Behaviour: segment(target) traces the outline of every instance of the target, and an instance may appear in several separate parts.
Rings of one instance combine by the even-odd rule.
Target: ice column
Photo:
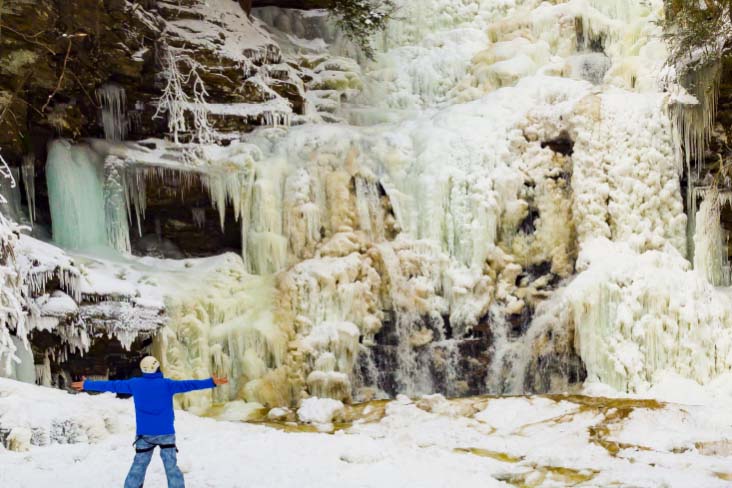
[[[104,188],[106,225],[108,241],[116,250],[123,252],[131,253],[131,246],[129,232],[127,205],[127,199],[125,193],[125,186],[123,180],[123,161],[115,157],[109,157],[104,165],[105,177]]]
[[[720,224],[720,213],[723,197],[715,191],[709,191],[702,202],[696,216],[696,231],[694,235],[694,268],[702,273],[710,284],[717,286],[730,286],[730,265],[727,252],[727,244],[728,236]]]
[[[51,143],[47,159],[46,174],[52,221],[53,240],[62,247],[74,249],[107,246],[107,234],[105,218],[105,201],[102,180],[101,162],[98,155],[86,145],[73,145],[67,140],[56,140]]]

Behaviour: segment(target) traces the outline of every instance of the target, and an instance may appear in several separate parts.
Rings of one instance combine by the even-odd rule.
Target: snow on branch
[[[10,181],[11,188],[15,188],[17,184],[13,175],[7,163],[0,153],[0,177]],[[0,204],[7,204],[7,201],[4,196],[0,193]]]
[[[177,52],[167,44],[163,49],[163,70],[161,74],[165,83],[162,95],[157,101],[158,105],[153,118],[162,118],[163,114],[167,114],[168,127],[176,143],[179,143],[179,133],[192,133],[197,141],[202,144],[208,144],[214,142],[216,138],[215,132],[208,119],[208,111],[206,98],[208,94],[204,83],[199,74],[199,70],[203,69],[202,65],[185,53]],[[193,127],[189,128],[186,112],[191,112]],[[189,86],[190,96],[185,90]]]
[[[728,0],[706,0],[702,2],[698,0],[665,0],[666,6],[666,14],[660,23],[664,28],[664,36],[669,46],[669,56],[667,64],[681,73],[699,69],[710,63],[715,63],[728,56],[732,50],[732,3]]]
[[[375,53],[371,40],[375,33],[384,30],[387,24],[396,12],[396,4],[391,0],[332,0],[330,8],[331,14],[335,16],[337,25],[353,43],[361,49],[368,58],[373,58]]]
[[[23,309],[24,298],[23,294],[24,290],[22,277],[17,265],[15,254],[15,247],[21,227],[8,219],[0,212],[0,369],[10,370],[11,362],[19,361],[15,355],[16,347],[12,339],[12,333],[22,340],[26,342],[26,316]]]

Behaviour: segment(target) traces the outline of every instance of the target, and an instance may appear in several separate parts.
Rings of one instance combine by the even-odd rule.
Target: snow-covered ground
[[[672,378],[661,382],[654,391],[655,396],[680,400],[696,399],[693,404],[598,396],[471,398],[447,401],[439,395],[412,400],[402,397],[390,403],[373,403],[365,408],[348,407],[343,414],[348,423],[336,423],[336,433],[316,433],[310,426],[292,423],[247,424],[196,417],[183,411],[177,412],[179,459],[189,487],[320,487],[481,487],[506,486],[557,487],[561,486],[706,487],[732,486],[732,394],[732,378],[724,377],[702,390],[686,380]],[[0,438],[21,452],[0,448],[0,487],[120,487],[133,456],[134,422],[132,401],[115,399],[112,395],[71,395],[66,392],[0,379]],[[149,470],[146,486],[166,486],[162,464],[156,454]],[[596,395],[608,395],[611,390],[601,385],[589,385],[585,392]]]

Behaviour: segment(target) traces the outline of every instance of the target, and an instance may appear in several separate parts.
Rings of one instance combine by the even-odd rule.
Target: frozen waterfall
[[[46,169],[55,243],[66,249],[113,248],[124,254],[131,253],[130,230],[141,235],[151,188],[162,187],[183,195],[195,185],[203,187],[223,229],[233,219],[241,233],[241,252],[201,266],[164,292],[169,320],[152,344],[167,373],[177,376],[229,375],[231,383],[214,397],[194,394],[182,405],[203,413],[212,403],[239,400],[266,406],[292,404],[307,396],[326,396],[346,401],[398,394],[563,391],[589,377],[629,392],[646,389],[657,375],[670,370],[704,382],[732,366],[729,300],[713,286],[729,285],[729,264],[721,257],[727,244],[711,202],[704,201],[695,221],[708,232],[688,242],[679,171],[684,165],[681,147],[696,152],[706,139],[700,116],[676,113],[657,81],[666,53],[657,22],[664,6],[660,0],[583,1],[400,0],[400,12],[379,41],[375,60],[360,59],[322,16],[268,8],[255,12],[281,41],[290,66],[308,66],[310,107],[292,127],[263,127],[221,145],[158,140],[121,143],[127,128],[124,90],[108,84],[98,90],[107,140],[73,144],[60,140],[51,144]],[[206,209],[197,205],[184,215],[199,232],[207,229]],[[143,258],[147,264],[168,273],[170,263]]]
[[[85,145],[72,145],[69,141],[59,140],[52,143],[49,148],[46,170],[46,174],[53,229],[53,238],[55,243],[64,248],[75,249],[98,247],[107,245],[105,205],[102,176],[101,157]]]

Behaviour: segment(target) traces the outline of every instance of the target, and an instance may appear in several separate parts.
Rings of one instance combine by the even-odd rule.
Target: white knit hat
[[[157,372],[160,365],[159,361],[155,357],[151,356],[146,356],[148,357],[143,358],[140,363],[140,367],[143,373],[153,373]]]

